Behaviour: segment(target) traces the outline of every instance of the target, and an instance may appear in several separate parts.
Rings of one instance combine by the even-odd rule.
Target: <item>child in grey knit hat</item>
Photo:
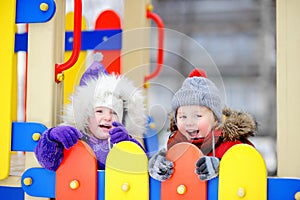
[[[205,156],[201,157],[196,164],[195,170],[201,180],[208,180],[218,175],[219,161],[227,150],[234,145],[244,143],[254,145],[246,138],[253,135],[256,128],[256,123],[249,114],[229,110],[225,110],[226,120],[222,121],[222,104],[219,91],[213,82],[207,78],[205,72],[197,69],[190,73],[190,75],[183,83],[181,88],[177,91],[172,99],[172,109],[174,113],[174,119],[171,119],[171,123],[170,127],[171,133],[167,145],[168,149],[174,145],[181,142],[189,142],[197,146]],[[174,164],[166,158],[166,150],[162,149],[149,159],[149,173],[151,177],[160,181],[164,181],[172,176]]]

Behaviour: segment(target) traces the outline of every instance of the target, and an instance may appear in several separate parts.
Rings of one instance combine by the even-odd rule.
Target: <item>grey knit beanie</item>
[[[222,104],[219,91],[215,84],[207,78],[201,77],[197,77],[193,76],[195,77],[190,77],[186,79],[183,83],[182,87],[177,91],[173,97],[172,102],[172,108],[175,113],[179,106],[183,106],[194,105],[204,106],[208,108],[214,113],[217,118],[219,123],[223,122],[222,121]]]

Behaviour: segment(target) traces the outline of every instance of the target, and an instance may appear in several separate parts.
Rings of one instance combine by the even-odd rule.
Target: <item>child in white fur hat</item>
[[[105,169],[106,158],[110,149],[113,144],[123,141],[131,141],[143,147],[133,136],[141,138],[145,130],[147,120],[142,91],[135,87],[132,82],[123,76],[100,74],[97,79],[91,78],[85,79],[84,84],[77,87],[71,99],[71,103],[67,105],[63,115],[63,124],[49,129],[42,135],[35,150],[35,154],[39,162],[44,168],[55,171],[59,166],[63,158],[63,152],[64,148],[70,149],[80,139],[84,141],[90,145],[94,152],[98,161],[98,169]]]
[[[168,150],[174,145],[181,142],[189,142],[197,146],[205,156],[201,157],[195,165],[195,170],[201,180],[208,180],[218,175],[219,161],[228,149],[234,145],[244,143],[253,145],[247,138],[254,135],[256,128],[256,122],[249,114],[241,112],[224,109],[223,114],[225,120],[222,119],[222,105],[219,91],[213,82],[208,79],[204,71],[197,69],[191,72],[189,76],[184,82],[179,90],[175,94],[172,100],[172,108],[174,113],[174,117],[171,121],[170,128],[171,133],[167,145]],[[162,149],[149,159],[149,173],[155,180],[164,181],[170,178],[173,172],[173,163],[166,158],[166,150]]]

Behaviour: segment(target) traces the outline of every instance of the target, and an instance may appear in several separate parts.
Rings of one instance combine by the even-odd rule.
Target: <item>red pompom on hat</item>
[[[205,71],[201,69],[197,68],[196,68],[194,69],[193,69],[190,73],[188,77],[194,77],[194,76],[207,78],[207,75]]]

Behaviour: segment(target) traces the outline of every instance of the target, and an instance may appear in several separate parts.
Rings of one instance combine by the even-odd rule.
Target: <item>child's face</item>
[[[200,138],[204,138],[212,129],[213,127],[217,125],[217,121],[214,116],[213,112],[209,109],[207,107],[203,106],[191,105],[193,106],[182,106],[178,108],[176,118],[178,130],[189,140],[194,139]]]
[[[112,122],[116,121],[119,122],[119,119],[117,115],[112,109],[105,107],[101,107],[103,106],[94,108],[94,117],[89,118],[89,124],[88,126],[92,134],[99,139],[105,139],[109,138],[109,131],[115,127],[112,126]]]

